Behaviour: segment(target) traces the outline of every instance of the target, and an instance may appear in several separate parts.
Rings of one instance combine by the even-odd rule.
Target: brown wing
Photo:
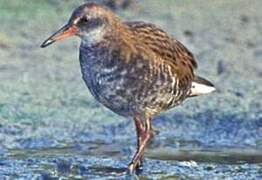
[[[170,65],[178,78],[180,82],[180,87],[185,87],[193,80],[194,76],[194,69],[197,68],[197,64],[192,53],[182,44],[178,41],[159,28],[152,24],[141,22],[125,22],[132,30],[134,32],[140,43],[142,42],[166,63]]]

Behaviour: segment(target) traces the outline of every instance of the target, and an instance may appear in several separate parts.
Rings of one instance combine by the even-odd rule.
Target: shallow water
[[[0,161],[0,177],[38,178],[46,179],[51,178],[57,178],[62,177],[72,179],[79,179],[83,178],[94,179],[116,179],[121,179],[132,178],[126,172],[126,165],[131,154],[124,149],[131,144],[120,143],[108,144],[100,142],[90,142],[86,144],[77,144],[59,148],[33,149],[15,149],[9,150]],[[138,172],[137,178],[142,179],[168,179],[179,178],[177,179],[190,178],[197,179],[202,178],[207,179],[211,177],[221,178],[231,176],[237,179],[245,179],[262,178],[262,151],[254,149],[212,148],[208,148],[204,149],[199,147],[194,149],[190,148],[192,144],[184,142],[184,147],[180,149],[161,147],[154,147],[154,142],[146,152],[146,157],[143,169]]]

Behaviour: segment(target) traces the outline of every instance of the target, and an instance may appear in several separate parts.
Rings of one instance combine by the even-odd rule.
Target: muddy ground
[[[71,1],[45,0],[40,1],[28,0],[21,1],[13,0],[1,0],[0,5],[0,173],[0,179],[57,179],[61,177],[65,179],[126,179],[125,168],[135,149],[135,131],[132,121],[116,115],[96,102],[87,89],[81,77],[78,59],[79,39],[73,38],[46,49],[38,48],[43,40],[65,23],[74,8],[83,2],[82,0]],[[158,134],[148,148],[143,172],[139,175],[140,179],[262,179],[262,21],[262,0],[216,0],[212,1],[202,0],[187,1],[183,0],[140,0],[137,8],[117,12],[124,20],[141,20],[157,24],[186,45],[195,55],[199,63],[198,73],[212,81],[218,87],[218,92],[204,97],[199,97],[188,100],[183,105],[162,114],[154,119],[154,127],[158,130]]]

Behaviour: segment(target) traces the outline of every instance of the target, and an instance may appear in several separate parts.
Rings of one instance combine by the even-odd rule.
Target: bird
[[[141,168],[144,157],[144,152],[146,147],[155,134],[152,125],[152,121],[153,117],[163,112],[179,105],[188,98],[210,93],[216,90],[215,86],[209,81],[202,77],[196,75],[197,62],[193,54],[177,39],[154,24],[140,21],[124,21],[109,8],[97,3],[84,3],[75,9],[67,23],[42,43],[40,47],[44,48],[55,42],[74,36],[80,37],[81,41],[79,52],[79,58],[82,76],[87,87],[96,100],[115,113],[128,118],[133,118],[137,137],[137,148],[132,159],[127,168],[128,173],[134,174]]]

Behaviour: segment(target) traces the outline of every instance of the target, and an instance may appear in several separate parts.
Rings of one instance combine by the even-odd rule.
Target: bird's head
[[[84,43],[91,44],[96,43],[101,41],[106,32],[110,31],[115,23],[117,23],[118,19],[114,14],[114,13],[104,6],[93,3],[86,3],[77,8],[73,13],[67,24],[61,28],[55,33],[42,43],[41,47],[43,48],[55,42],[75,35],[80,37]]]

